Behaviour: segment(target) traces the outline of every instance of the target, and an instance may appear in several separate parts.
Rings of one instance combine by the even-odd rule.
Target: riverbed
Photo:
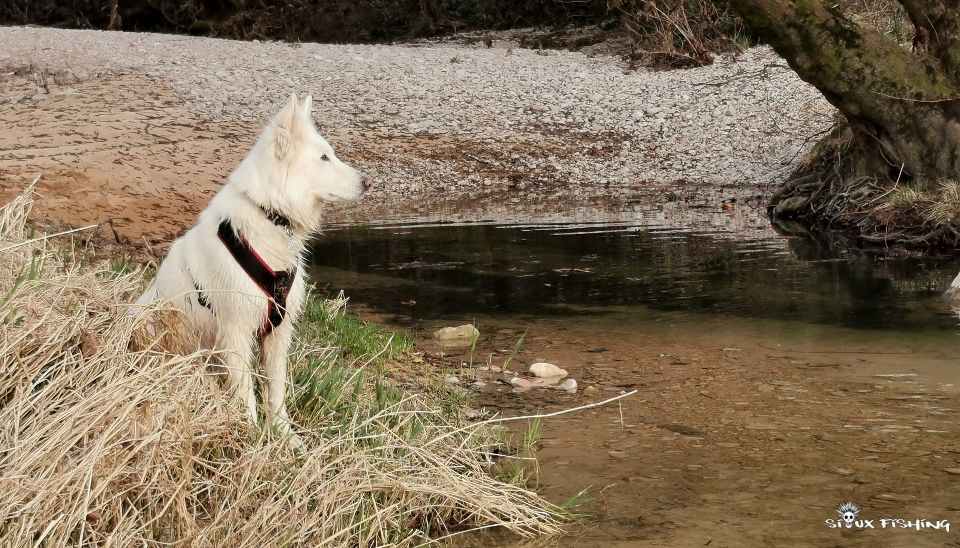
[[[595,499],[578,510],[588,516],[565,537],[547,546],[862,546],[895,545],[944,546],[955,535],[942,530],[830,528],[840,501],[853,500],[863,508],[861,517],[958,522],[960,455],[955,422],[960,374],[958,315],[941,296],[959,266],[953,260],[899,259],[776,233],[766,220],[763,208],[743,197],[725,209],[713,192],[689,191],[686,200],[584,205],[568,211],[517,211],[516,217],[475,210],[466,221],[463,206],[414,218],[402,216],[329,227],[313,248],[313,277],[320,290],[345,291],[357,315],[417,334],[419,348],[443,359],[448,371],[475,393],[487,413],[514,416],[559,412],[636,391],[615,403],[546,419],[532,486],[558,504],[584,489]],[[576,395],[553,389],[515,390],[509,380],[541,360],[565,368],[580,386]],[[482,332],[475,350],[440,348],[431,336],[437,328],[470,323]],[[472,540],[479,545],[520,545],[496,535]],[[506,363],[510,373],[495,371]]]

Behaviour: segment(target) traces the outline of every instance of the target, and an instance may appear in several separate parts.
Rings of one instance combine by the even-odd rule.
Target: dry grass
[[[354,391],[347,410],[303,396],[327,394],[311,383],[348,367],[331,352],[303,347],[301,364],[318,370],[296,387],[291,408],[313,428],[302,433],[310,448],[295,455],[286,443],[246,423],[241,407],[222,394],[216,380],[205,372],[207,353],[174,354],[144,334],[143,319],[125,315],[125,306],[141,287],[140,274],[81,267],[66,260],[46,240],[0,252],[0,546],[191,546],[268,547],[293,546],[415,546],[457,528],[503,526],[523,536],[557,533],[563,512],[526,489],[495,480],[487,473],[485,448],[490,435],[483,425],[460,426],[417,397],[398,396],[384,389]],[[0,250],[25,240],[31,190],[0,211]]]
[[[683,0],[611,0],[608,4],[610,11],[616,14],[627,31],[633,46],[633,58],[642,64],[667,69],[709,65],[712,61],[712,53],[738,52],[756,43],[748,33],[742,20],[724,3]]]
[[[899,44],[909,46],[914,36],[914,28],[901,4],[895,0],[844,0],[836,5],[844,15],[864,28],[873,30],[886,38]]]
[[[896,212],[902,215],[904,211],[910,211],[915,218],[915,224],[938,227],[945,225],[955,225],[960,224],[960,182],[954,181],[946,181],[936,185],[928,181],[921,180],[906,184],[898,184],[891,190],[885,194],[885,199],[879,202],[876,212]]]
[[[914,207],[921,203],[925,198],[924,194],[918,189],[916,185],[908,184],[897,185],[891,190],[885,203],[880,206],[884,209],[899,208],[905,208]]]
[[[937,196],[926,207],[923,212],[923,217],[926,222],[935,225],[942,225],[947,224],[956,225],[960,225],[960,190],[960,182],[956,181],[947,181],[940,184]]]

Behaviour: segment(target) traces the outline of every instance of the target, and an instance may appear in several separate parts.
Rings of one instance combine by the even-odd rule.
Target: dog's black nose
[[[368,190],[373,186],[373,179],[368,176],[364,176],[362,183],[365,189]]]

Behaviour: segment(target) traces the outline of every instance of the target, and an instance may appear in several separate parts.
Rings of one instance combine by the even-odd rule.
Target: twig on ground
[[[573,408],[564,409],[550,413],[513,417],[506,417],[488,420],[487,423],[494,423],[530,419],[547,418],[596,407],[631,396],[639,392],[636,390],[631,391],[602,401]]]

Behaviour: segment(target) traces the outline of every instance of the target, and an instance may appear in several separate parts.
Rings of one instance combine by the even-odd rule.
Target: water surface
[[[952,515],[956,494],[942,487],[942,468],[955,460],[954,395],[959,385],[958,317],[941,296],[960,265],[931,259],[895,260],[809,239],[781,236],[771,229],[761,209],[737,205],[725,212],[717,202],[692,206],[681,199],[561,211],[495,212],[465,222],[463,211],[432,211],[417,219],[394,219],[329,227],[313,246],[313,279],[321,289],[344,290],[353,303],[419,333],[424,352],[436,352],[428,337],[436,327],[475,322],[482,334],[476,360],[504,365],[520,332],[530,332],[511,368],[520,372],[532,361],[550,361],[568,369],[581,385],[598,389],[573,395],[547,390],[513,394],[508,383],[485,375],[478,403],[514,416],[595,402],[621,390],[636,389],[637,394],[618,405],[586,410],[546,421],[544,432],[550,443],[539,450],[543,495],[557,503],[591,485],[610,487],[586,511],[595,517],[554,542],[559,548],[668,545],[687,546],[718,545],[827,545],[836,539],[822,524],[844,496],[874,505],[873,493],[897,492],[932,505],[931,515]],[[525,546],[496,536],[458,539],[457,546]],[[681,436],[660,426],[665,423],[693,426],[701,436]],[[458,368],[460,355],[440,357]],[[837,467],[856,469],[855,475],[838,475]],[[848,442],[822,441],[823,432]],[[899,474],[925,465],[923,473]]]
[[[424,319],[462,319],[474,316],[565,316],[578,319],[634,308],[756,320],[771,320],[880,331],[957,332],[956,315],[940,297],[956,272],[957,264],[918,259],[890,260],[869,253],[824,247],[808,239],[753,233],[742,239],[712,230],[652,226],[634,221],[600,221],[593,222],[416,224],[412,223],[380,223],[329,227],[313,246],[314,279],[320,285],[344,289],[352,301],[384,312]]]

